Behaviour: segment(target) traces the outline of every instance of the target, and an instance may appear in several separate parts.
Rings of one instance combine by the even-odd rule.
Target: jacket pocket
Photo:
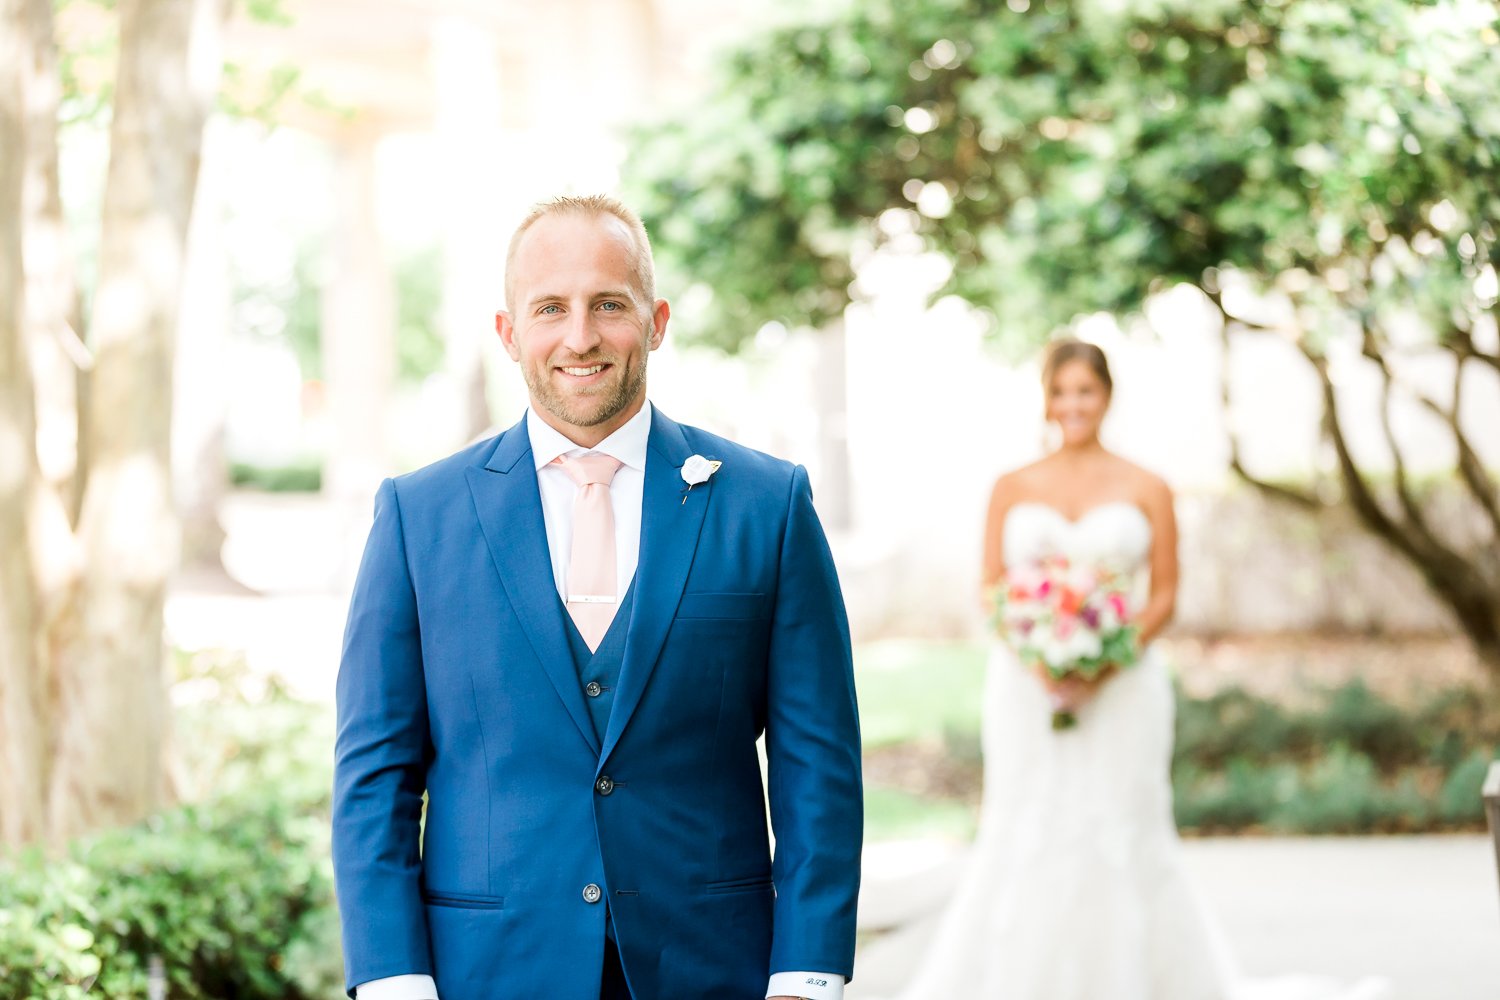
[[[504,897],[451,892],[444,892],[425,890],[423,896],[425,902],[429,905],[455,908],[492,910],[504,908]]]
[[[772,876],[766,875],[723,880],[707,883],[704,888],[705,893],[710,895],[767,891],[773,888]]]
[[[766,595],[759,593],[689,593],[683,594],[677,609],[676,619],[759,619],[765,617]]]

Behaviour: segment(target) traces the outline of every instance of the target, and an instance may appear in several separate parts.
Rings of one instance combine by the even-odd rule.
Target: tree
[[[166,725],[162,633],[165,584],[177,550],[168,465],[171,365],[182,259],[205,119],[216,91],[219,68],[215,42],[223,20],[223,0],[120,0],[119,43],[97,288],[89,328],[95,362],[81,419],[80,502],[75,526],[65,503],[41,482],[36,461],[34,396],[20,274],[38,233],[14,231],[23,217],[18,182],[23,158],[55,158],[56,107],[22,127],[26,97],[54,84],[50,3],[6,0],[0,130],[7,151],[0,169],[0,290],[6,311],[0,319],[0,436],[6,443],[0,468],[0,717],[4,767],[0,771],[0,840],[10,843],[67,838],[90,828],[136,820],[160,802],[163,791],[161,749]],[[35,173],[55,186],[55,163]],[[55,188],[42,200],[56,204]]]
[[[24,162],[19,154],[25,139],[25,70],[28,46],[23,0],[5,0],[0,6],[0,441],[7,442],[0,454],[0,551],[7,554],[0,564],[0,739],[0,842],[19,843],[37,836],[44,798],[42,761],[45,752],[40,721],[44,683],[38,670],[40,649],[33,626],[36,602],[35,579],[28,555],[31,493],[36,477],[33,443],[35,433],[28,354],[24,347],[25,311],[21,229]]]
[[[1197,288],[1219,317],[1226,345],[1250,335],[1279,335],[1294,344],[1323,389],[1323,431],[1336,459],[1330,482],[1312,488],[1269,481],[1245,467],[1235,440],[1233,469],[1260,489],[1300,506],[1348,504],[1366,526],[1416,567],[1492,668],[1500,674],[1500,507],[1494,475],[1481,462],[1459,414],[1464,392],[1494,391],[1500,363],[1496,342],[1500,151],[1500,7],[1474,0],[870,0],[826,21],[780,28],[734,54],[716,98],[641,137],[627,170],[667,267],[678,267],[712,290],[701,336],[731,350],[767,320],[820,323],[843,312],[860,261],[884,244],[915,239],[953,262],[944,289],[991,313],[996,337],[1035,343],[1083,313],[1139,311],[1152,293],[1184,283]],[[1436,522],[1408,471],[1389,413],[1400,393],[1417,398],[1452,432],[1457,477],[1484,527],[1479,545],[1466,546]],[[1389,485],[1355,460],[1347,440],[1350,415],[1330,373],[1330,350],[1349,343],[1378,369],[1386,394],[1380,414],[1395,469]],[[1437,353],[1451,365],[1451,390],[1435,395],[1405,379],[1412,356]]]

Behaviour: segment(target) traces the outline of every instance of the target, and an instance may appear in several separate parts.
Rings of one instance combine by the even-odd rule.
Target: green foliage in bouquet
[[[1104,667],[1112,666],[1121,668],[1133,666],[1139,657],[1140,648],[1138,627],[1134,625],[1127,625],[1118,630],[1102,637],[1102,647],[1099,660]]]

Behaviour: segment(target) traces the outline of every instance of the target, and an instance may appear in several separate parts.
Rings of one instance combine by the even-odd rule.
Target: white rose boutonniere
[[[687,459],[681,470],[681,476],[686,485],[683,492],[683,501],[684,505],[688,494],[694,486],[708,481],[713,474],[722,466],[722,461],[712,460],[700,455],[694,454]]]

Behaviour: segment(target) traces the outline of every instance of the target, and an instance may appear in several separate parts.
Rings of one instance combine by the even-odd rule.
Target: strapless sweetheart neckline
[[[1075,526],[1106,510],[1114,508],[1126,508],[1133,511],[1149,522],[1145,512],[1136,504],[1130,501],[1122,500],[1106,501],[1089,507],[1076,517],[1070,516],[1058,507],[1043,501],[1033,500],[1016,501],[1011,506],[1012,510],[1025,507],[1035,508],[1052,514],[1067,524]]]

